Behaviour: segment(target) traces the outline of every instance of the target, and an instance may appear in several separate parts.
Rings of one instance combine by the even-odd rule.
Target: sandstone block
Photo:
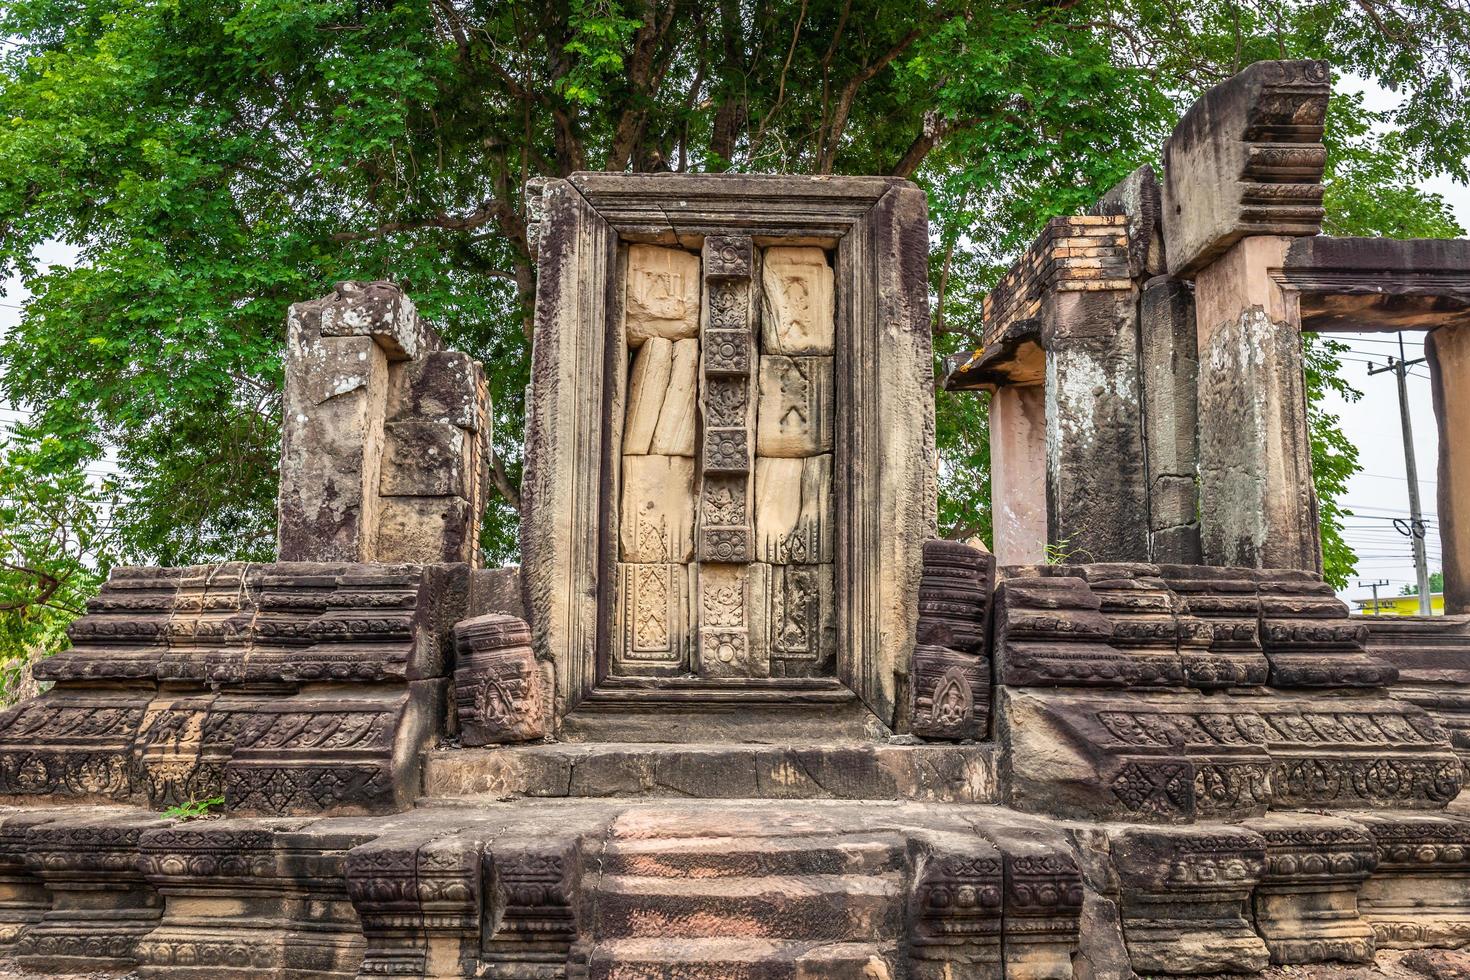
[[[758,557],[772,564],[810,564],[831,562],[833,551],[832,455],[823,455],[803,458],[757,458],[755,479],[755,522]]]
[[[387,417],[390,422],[416,419],[449,423],[467,431],[478,432],[487,422],[488,407],[481,404],[481,391],[485,385],[484,371],[479,363],[463,352],[443,350],[429,352],[421,358],[391,367],[393,376],[387,403]]]
[[[472,536],[477,525],[468,500],[457,496],[395,496],[380,498],[380,523],[375,551],[376,560],[384,562],[421,562],[430,557],[437,562],[470,562],[478,542]]]
[[[652,336],[673,340],[696,337],[698,333],[700,297],[700,262],[698,256],[676,249],[635,243],[628,249],[625,313],[625,331],[629,346],[637,348]]]
[[[690,597],[693,568],[687,565],[671,563],[636,564],[619,563],[617,567],[618,583],[617,631],[620,638],[617,669],[626,673],[680,673],[688,668],[692,617]]]
[[[783,247],[766,248],[761,271],[763,294],[762,347],[766,354],[806,355],[830,355],[834,348],[834,283],[832,270],[822,249],[814,247]]]
[[[699,356],[698,340],[685,339],[673,343],[669,383],[659,413],[658,421],[651,438],[650,453],[662,455],[693,457],[695,444],[697,379]]]
[[[833,360],[829,357],[790,357],[766,354],[760,357],[756,450],[760,457],[794,457],[811,456],[832,451],[835,408],[833,381]]]
[[[414,303],[397,286],[386,282],[362,282],[348,281],[335,284],[333,294],[320,303],[320,330],[323,337],[365,337],[373,339],[392,361],[418,358],[439,346],[439,340],[432,330],[419,318]]]
[[[767,676],[769,669],[763,645],[756,636],[751,593],[752,566],[740,564],[701,564],[698,570],[699,668],[700,676],[721,677],[748,677]]]
[[[654,337],[647,340],[636,352],[629,380],[622,452],[626,455],[645,455],[649,453],[671,377],[673,344],[665,338]]]
[[[690,561],[693,556],[694,528],[694,464],[691,458],[675,456],[623,456],[623,483],[620,525],[621,558],[625,561],[644,563]]]
[[[833,566],[829,564],[807,565],[780,565],[752,564],[751,568],[754,629],[769,661],[769,673],[773,676],[799,677],[812,676],[830,676],[836,652],[836,620]]]
[[[472,490],[471,465],[472,436],[453,423],[428,421],[387,422],[384,427],[384,448],[380,471],[379,492],[382,497],[415,496],[451,496],[469,499]]]
[[[530,630],[523,620],[500,614],[491,614],[456,623],[455,634],[459,657],[455,673],[456,703],[462,743],[467,746],[510,743],[539,739],[547,733],[547,699],[542,690],[540,673],[530,646]]]
[[[983,739],[987,733],[989,717],[990,681],[989,661],[982,657],[937,646],[918,645],[910,669],[911,713],[911,732],[925,738],[952,739]]]

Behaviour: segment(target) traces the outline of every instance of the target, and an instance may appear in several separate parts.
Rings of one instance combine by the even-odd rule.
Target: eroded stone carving
[[[695,337],[698,332],[700,293],[700,265],[698,257],[682,250],[649,245],[635,244],[628,248],[625,311],[625,327],[628,346],[636,348],[652,337],[676,340]]]
[[[531,649],[529,628],[522,619],[502,614],[490,614],[459,622],[454,628],[459,657],[455,670],[456,703],[462,744],[470,746],[527,741],[543,737],[547,732],[546,702],[540,672]]]
[[[761,272],[763,291],[762,348],[765,354],[800,355],[829,355],[833,353],[834,323],[834,278],[825,255],[821,248],[780,246],[764,249]]]

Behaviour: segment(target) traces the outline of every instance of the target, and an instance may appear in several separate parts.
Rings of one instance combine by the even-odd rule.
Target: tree
[[[168,563],[271,556],[284,308],[344,278],[390,278],[405,287],[452,344],[486,360],[495,403],[496,499],[485,525],[488,556],[513,556],[533,273],[526,246],[524,181],[583,168],[883,173],[914,177],[931,194],[937,351],[948,352],[976,344],[980,296],[1049,216],[1076,210],[1155,152],[1183,105],[1257,57],[1318,56],[1409,93],[1381,134],[1361,107],[1345,101],[1334,118],[1329,205],[1338,224],[1390,235],[1447,223],[1442,205],[1412,189],[1418,174],[1447,171],[1464,180],[1470,128],[1459,88],[1470,54],[1463,17],[1434,0],[1319,0],[1275,5],[1194,0],[1011,4],[955,0],[762,0],[688,5],[671,0],[417,0],[11,0],[0,12],[0,209],[0,274],[19,273],[35,296],[0,352],[0,396],[30,407],[36,427],[59,445],[53,464],[68,472],[115,449],[122,497],[114,517],[119,557]],[[938,395],[946,532],[988,535],[988,462],[981,401]],[[39,243],[55,237],[79,249],[76,268],[40,270],[30,258]]]
[[[8,699],[23,666],[33,655],[51,653],[65,645],[65,627],[84,610],[87,599],[94,593],[109,568],[112,534],[108,493],[79,468],[69,468],[60,442],[23,429],[0,442],[0,704]]]
[[[1434,571],[1429,574],[1429,586],[1431,594],[1442,593],[1444,588],[1444,575],[1442,571]],[[1411,583],[1401,587],[1400,596],[1417,596],[1419,592],[1417,583]]]

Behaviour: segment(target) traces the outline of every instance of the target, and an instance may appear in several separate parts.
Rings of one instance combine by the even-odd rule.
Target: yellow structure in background
[[[1419,600],[1416,594],[1406,596],[1382,596],[1376,601],[1377,615],[1419,615]],[[1371,598],[1353,600],[1358,614],[1375,615],[1375,601]],[[1442,592],[1432,592],[1431,597],[1431,615],[1444,615],[1444,597]]]

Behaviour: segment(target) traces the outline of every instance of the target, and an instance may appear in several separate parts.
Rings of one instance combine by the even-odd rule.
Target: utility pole
[[[1385,587],[1390,584],[1389,580],[1380,580],[1369,583],[1360,580],[1359,587],[1369,587],[1372,591],[1373,615],[1380,615],[1378,591],[1380,587]]]
[[[1395,374],[1397,380],[1410,508],[1410,525],[1408,531],[1412,546],[1418,589],[1420,615],[1429,616],[1432,611],[1424,540],[1425,528],[1421,511],[1418,480],[1407,391],[1406,377],[1411,367],[1425,361],[1424,356],[1410,361],[1406,359],[1401,330],[1398,335],[1400,355],[1396,361],[1391,355],[1386,366],[1369,368],[1369,376],[1391,371]]]

